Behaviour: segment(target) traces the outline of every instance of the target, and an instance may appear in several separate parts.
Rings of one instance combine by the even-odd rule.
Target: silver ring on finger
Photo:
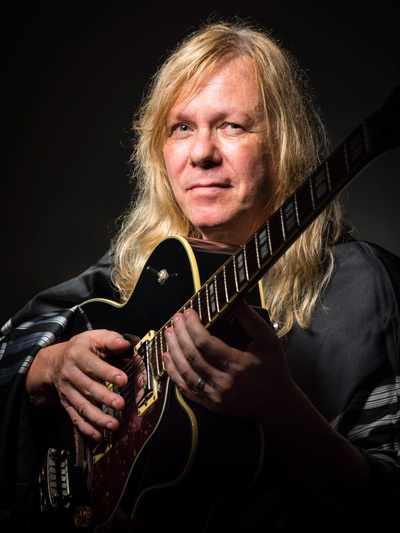
[[[203,390],[205,386],[206,382],[203,378],[199,378],[198,382],[192,390],[193,393],[197,395],[198,394],[203,391]]]

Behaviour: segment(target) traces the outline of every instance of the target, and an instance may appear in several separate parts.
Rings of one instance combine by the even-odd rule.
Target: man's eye
[[[176,131],[185,133],[186,132],[190,131],[190,127],[186,124],[179,124],[175,126],[174,126],[173,130]]]
[[[244,128],[240,125],[235,123],[228,123],[225,125],[226,129],[238,131],[238,130],[242,130]]]

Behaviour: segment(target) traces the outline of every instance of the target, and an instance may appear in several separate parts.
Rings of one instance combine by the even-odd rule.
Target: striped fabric
[[[362,390],[357,392],[344,412],[340,413],[331,423],[334,428],[356,446],[361,447],[378,458],[388,461],[400,469],[400,376],[396,377],[396,382],[379,386],[371,390]]]
[[[24,322],[14,328],[10,320],[1,328],[0,347],[0,386],[3,386],[10,382],[17,373],[23,374],[27,372],[32,361],[38,350],[53,343],[60,338],[70,320],[76,312],[77,305],[61,312],[44,313],[33,320]]]

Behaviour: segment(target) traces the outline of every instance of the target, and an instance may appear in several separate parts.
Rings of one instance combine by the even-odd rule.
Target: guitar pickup
[[[51,508],[58,508],[63,507],[67,509],[70,505],[71,497],[69,482],[69,463],[68,465],[69,452],[64,450],[58,451],[54,448],[50,448],[47,452],[44,466],[41,471],[39,478],[39,483],[41,487],[41,508],[43,512]]]

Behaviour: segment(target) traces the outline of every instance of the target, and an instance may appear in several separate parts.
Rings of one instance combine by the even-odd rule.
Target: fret
[[[322,166],[311,178],[314,202],[314,209],[319,208],[327,197],[329,197],[330,190],[329,175],[329,167]]]
[[[219,296],[219,289],[218,276],[216,275],[215,274],[213,280],[215,292],[215,301],[217,313],[221,312],[220,311]]]
[[[259,269],[261,268],[260,257],[258,241],[258,236],[257,232],[256,232],[253,239],[255,244],[256,256],[257,266]]]
[[[326,161],[324,164],[324,167],[326,174],[327,183],[329,192],[333,191],[332,190],[332,186],[330,176],[329,166],[328,165]]]
[[[246,273],[245,263],[245,259],[243,249],[242,249],[240,253],[236,256],[232,257],[235,262],[236,266],[236,271],[238,275],[238,282],[239,288],[247,278]]]
[[[226,271],[226,267],[224,264],[223,269],[223,278],[224,282],[225,296],[226,303],[230,302],[229,301],[229,297],[227,283]]]
[[[199,307],[199,303],[198,294],[195,294],[192,298],[190,302],[191,306],[191,308],[195,311],[200,315]]]
[[[273,255],[272,245],[271,242],[270,229],[269,225],[269,221],[268,219],[266,226],[267,231],[268,243],[269,250],[271,255]]]
[[[291,196],[285,203],[282,208],[281,214],[285,230],[284,232],[284,236],[285,242],[288,237],[298,225],[298,220],[297,218],[295,196]]]
[[[283,211],[281,206],[279,209],[279,211],[280,219],[282,232],[283,240],[286,241],[286,234],[284,222],[283,217]]]
[[[244,261],[245,271],[246,280],[249,280],[249,273],[247,259],[247,252],[246,245],[243,245],[243,257]]]
[[[200,289],[202,305],[204,319],[203,321],[203,325],[207,323],[212,315],[209,305],[209,298],[208,285],[206,284]]]
[[[251,280],[254,276],[258,274],[260,267],[258,263],[257,252],[257,240],[251,239],[247,244],[243,246],[244,251],[245,255],[245,262],[247,281]]]
[[[200,290],[197,294],[198,312],[199,317],[201,322],[202,322],[202,312],[201,301]]]
[[[312,211],[314,210],[311,193],[311,186],[309,180],[307,180],[296,190],[296,199],[298,222],[300,227],[304,225],[309,219],[313,215]]]
[[[215,286],[216,300],[217,308],[218,312],[220,312],[226,302],[225,284],[224,279],[224,269],[220,269],[214,277]]]
[[[160,356],[166,351],[168,350],[164,349],[164,344],[166,345],[165,337],[164,336],[165,328],[164,327],[161,331],[160,329],[159,342],[159,350]]]
[[[236,295],[238,291],[237,282],[237,276],[235,260],[234,254],[231,259],[227,265],[226,274],[226,278],[228,293],[228,303],[232,301],[232,300]]]
[[[208,318],[210,314],[208,302],[208,294],[207,285],[205,285],[199,290],[200,304],[201,302],[202,320],[203,325],[207,323],[208,322]]]
[[[363,129],[360,125],[346,141],[348,162],[350,170],[364,157],[367,151],[364,137],[363,133]]]
[[[259,232],[258,236],[259,252],[260,259],[264,261],[268,256],[270,252],[270,249],[268,243],[268,227],[266,224],[263,229]],[[262,267],[260,263],[259,268]],[[256,237],[257,239],[257,234]]]
[[[297,200],[297,190],[293,195],[294,204],[295,208],[295,215],[297,226],[300,226],[300,221],[298,209]]]
[[[208,284],[205,285],[206,301],[206,309],[209,323],[210,321],[211,323],[211,317],[209,301],[209,297]]]
[[[280,216],[280,212],[276,211],[270,218],[268,221],[268,234],[269,238],[270,250],[271,255],[274,255],[281,247],[284,241],[282,230],[282,226]]]
[[[209,283],[211,284],[206,284],[205,288],[206,294],[206,301],[208,317],[209,322],[211,322],[213,316],[217,311],[217,307],[215,297],[215,291],[214,282]]]
[[[315,212],[316,208],[315,203],[313,190],[312,183],[310,178],[307,179],[309,186],[310,195],[312,206],[312,208]]]
[[[151,342],[150,351],[151,349],[151,356],[150,354],[151,359],[155,361],[156,372],[154,376],[156,380],[162,375],[164,370],[165,370],[162,359],[162,355],[166,350],[163,349],[163,337],[164,329],[162,329],[154,336]]]
[[[157,333],[159,334],[156,334],[153,340],[152,345],[153,343],[155,348],[154,350],[156,363],[156,367],[157,373],[156,371],[156,376],[159,376],[161,373],[160,369],[159,360],[161,360],[161,353],[159,356],[159,352],[158,339],[160,335],[161,337],[161,333]]]
[[[239,292],[239,288],[237,278],[237,270],[235,256],[232,256],[233,268],[234,279],[236,290],[236,292]]]
[[[344,151],[339,147],[328,159],[326,163],[329,170],[329,175],[330,177],[332,190],[337,189],[341,185],[343,180],[347,175],[346,163],[344,155]]]

